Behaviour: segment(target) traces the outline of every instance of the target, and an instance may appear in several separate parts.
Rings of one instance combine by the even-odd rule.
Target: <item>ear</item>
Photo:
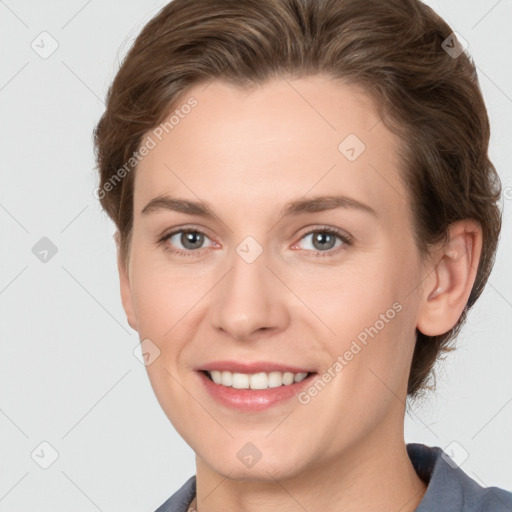
[[[447,244],[434,251],[432,260],[433,264],[429,269],[429,277],[425,281],[422,303],[419,313],[417,324],[417,329],[427,336],[441,335],[449,331],[458,321],[468,301],[476,276],[482,248],[482,230],[480,225],[477,221],[470,219],[465,219],[452,224],[449,229],[450,240]]]
[[[114,237],[117,249],[117,264],[119,276],[121,297],[123,308],[126,314],[128,323],[133,330],[138,331],[134,312],[132,296],[128,272],[127,263],[122,261],[120,247],[120,236],[118,231],[115,231]]]

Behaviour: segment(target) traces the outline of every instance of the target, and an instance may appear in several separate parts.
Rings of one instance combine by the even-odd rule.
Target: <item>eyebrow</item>
[[[377,217],[377,212],[370,206],[357,200],[344,196],[337,195],[333,196],[318,196],[307,199],[299,199],[291,201],[285,204],[281,210],[279,218],[304,214],[331,210],[339,208],[352,209],[362,211]],[[161,195],[151,200],[140,212],[144,215],[167,210],[210,218],[217,217],[210,205],[204,202],[176,198],[166,195]]]

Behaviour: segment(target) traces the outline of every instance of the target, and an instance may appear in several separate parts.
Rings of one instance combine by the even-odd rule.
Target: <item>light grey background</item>
[[[104,109],[103,99],[122,58],[140,29],[167,2],[140,0],[55,0],[49,1],[0,0],[0,142],[1,152],[0,223],[2,235],[0,246],[0,391],[0,433],[2,444],[0,471],[0,511],[152,511],[195,473],[194,454],[174,430],[155,399],[144,367],[133,354],[139,338],[126,322],[119,295],[112,225],[92,193],[99,182],[93,167],[92,130]],[[512,138],[511,2],[507,0],[429,2],[469,44],[468,50],[476,62],[492,125],[491,155],[505,187],[503,234],[493,275],[458,341],[458,349],[438,368],[437,390],[423,406],[412,404],[406,418],[406,440],[448,448],[464,470],[484,486],[496,485],[512,491],[512,371],[512,273],[511,268]],[[31,251],[42,237],[50,238],[58,252],[44,264]],[[54,54],[44,59],[30,46],[34,40],[39,52],[51,50],[52,38],[59,44]],[[59,456],[47,470],[39,465],[51,462],[52,449],[41,442],[49,443]]]

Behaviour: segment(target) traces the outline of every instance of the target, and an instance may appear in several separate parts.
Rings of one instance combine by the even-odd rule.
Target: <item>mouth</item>
[[[286,371],[284,372],[278,371],[247,373],[232,372],[227,370],[200,370],[211,382],[228,388],[241,389],[262,390],[292,385],[301,382],[317,373],[315,372],[294,372]]]
[[[233,372],[226,370],[201,370],[197,372],[200,377],[205,389],[216,402],[223,406],[247,413],[261,413],[266,410],[287,403],[295,397],[307,386],[311,384],[313,378],[318,374],[314,372],[283,372],[275,370],[267,372],[245,373]]]
[[[206,392],[220,405],[243,412],[251,413],[262,412],[275,406],[288,403],[310,384],[318,373],[310,367],[303,367],[269,361],[244,361],[242,357],[237,359],[227,360],[205,363],[195,369]]]

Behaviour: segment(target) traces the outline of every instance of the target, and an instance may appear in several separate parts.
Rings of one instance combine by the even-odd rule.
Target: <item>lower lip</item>
[[[309,385],[311,379],[315,374],[311,374],[301,382],[260,390],[242,389],[238,389],[217,384],[210,380],[205,373],[199,370],[199,376],[207,390],[218,402],[229,407],[248,412],[255,412],[265,410],[279,403],[296,396],[305,386]]]

